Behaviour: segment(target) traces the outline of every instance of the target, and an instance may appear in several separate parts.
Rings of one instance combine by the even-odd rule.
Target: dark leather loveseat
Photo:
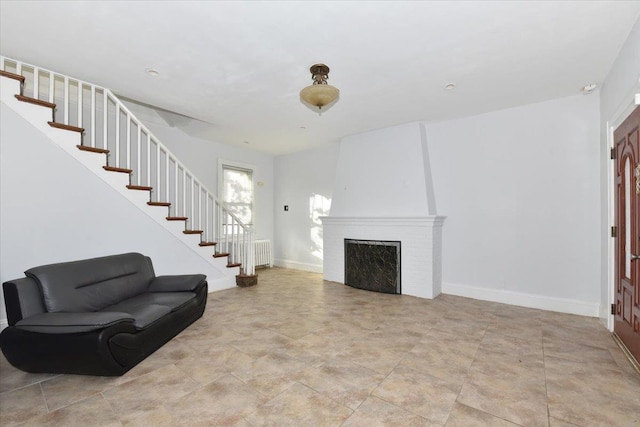
[[[27,277],[3,283],[3,288],[9,326],[0,333],[0,346],[7,360],[18,369],[33,373],[64,373],[112,376],[122,375],[202,316],[207,300],[207,284],[205,275],[155,276],[151,259],[136,252],[36,267],[24,272]]]

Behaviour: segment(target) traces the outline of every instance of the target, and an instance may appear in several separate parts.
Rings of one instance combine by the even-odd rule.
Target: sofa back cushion
[[[123,254],[77,261],[54,264],[36,267],[26,271],[25,275],[35,280],[39,285],[43,295],[45,306],[48,312],[81,312],[98,311],[105,307],[145,292],[155,275],[149,258],[137,253]]]

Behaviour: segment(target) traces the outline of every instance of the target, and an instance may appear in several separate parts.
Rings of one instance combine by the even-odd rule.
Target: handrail
[[[255,275],[254,254],[254,233],[251,226],[245,224],[221,201],[198,180],[195,176],[118,98],[111,90],[49,70],[0,55],[0,69],[25,76],[25,95],[50,102],[62,107],[62,123],[86,129],[83,136],[90,147],[109,150],[107,165],[131,170],[130,185],[153,187],[150,201],[161,202],[170,202],[169,216],[190,218],[184,227],[193,230],[202,230],[201,242],[216,242],[216,252],[229,253],[228,264],[241,264],[242,274]]]

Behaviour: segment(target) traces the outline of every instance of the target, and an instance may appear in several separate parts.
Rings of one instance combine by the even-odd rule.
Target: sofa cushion
[[[105,328],[121,322],[132,323],[134,320],[132,316],[127,313],[117,312],[98,312],[94,313],[44,313],[35,315],[21,320],[16,323],[16,327],[20,329],[32,332],[51,334],[59,334],[82,333]]]
[[[130,314],[131,314],[134,319],[134,325],[138,330],[142,330],[148,327],[161,318],[171,312],[170,308],[166,306],[156,305],[146,305],[142,306],[138,306],[135,310],[131,310]]]
[[[192,292],[159,292],[157,293],[144,293],[131,298],[103,309],[103,311],[112,311],[130,313],[137,311],[141,307],[149,305],[159,305],[168,307],[170,311],[174,311],[180,308],[189,301],[195,298],[196,294]]]
[[[145,292],[155,275],[149,258],[137,253],[130,253],[90,259],[42,266],[25,271],[26,276],[32,278],[39,284],[43,295],[45,306],[48,312],[87,312],[98,311],[106,307]]]

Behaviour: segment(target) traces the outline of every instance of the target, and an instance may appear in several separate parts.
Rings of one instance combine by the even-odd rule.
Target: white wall
[[[331,212],[332,217],[350,216],[355,217],[416,217],[429,215],[429,210],[425,180],[425,171],[421,132],[419,122],[406,124],[345,137],[341,140]]]
[[[318,217],[327,215],[332,202],[332,196],[339,146],[335,144],[324,148],[275,157],[275,265],[310,271],[321,272],[323,263],[322,232],[322,225]],[[289,210],[284,212],[284,205],[288,205]]]
[[[609,149],[613,144],[608,140],[609,132],[620,124],[633,107],[634,93],[640,93],[640,19],[639,19],[619,53],[601,88],[600,103],[600,118],[601,132],[600,136],[601,152],[600,172],[601,216],[601,240],[600,245],[602,254],[601,261],[601,269],[600,286],[602,305],[599,317],[612,328],[612,317],[609,313],[608,306],[612,303],[613,285],[613,269],[612,264],[613,248],[609,228],[613,222],[611,215],[611,200],[612,196],[611,187],[611,161],[609,157]]]
[[[426,126],[438,214],[447,217],[443,230],[443,292],[485,299],[595,316],[598,312],[600,301],[600,250],[599,103],[598,92],[588,96],[580,95]]]
[[[223,277],[221,273],[103,181],[53,143],[3,103],[0,103],[0,230],[0,282],[22,277],[25,270],[38,265],[126,252],[139,252],[151,257],[157,274],[205,273],[211,285]],[[6,322],[3,300],[0,323]]]
[[[192,137],[175,127],[171,127],[165,120],[152,109],[132,102],[124,102],[127,106],[151,131],[172,152],[214,194],[218,194],[218,159],[222,159],[247,164],[254,166],[254,183],[262,182],[261,186],[255,185],[254,224],[257,239],[274,239],[274,176],[273,172],[274,164],[274,156],[248,148],[232,146]]]

